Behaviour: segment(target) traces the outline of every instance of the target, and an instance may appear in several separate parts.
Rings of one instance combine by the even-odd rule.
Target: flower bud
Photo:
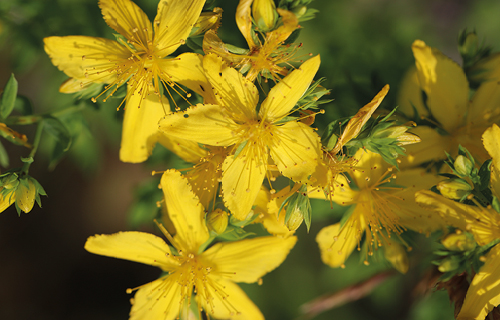
[[[473,168],[472,162],[466,157],[462,155],[458,155],[454,163],[454,167],[458,174],[462,176],[469,176]]]
[[[443,259],[438,267],[438,270],[443,273],[452,271],[456,270],[459,266],[459,262],[458,260],[453,258],[454,257],[448,257],[444,259]]]
[[[273,0],[254,0],[252,7],[252,14],[255,21],[257,25],[260,30],[266,32],[272,30],[274,27],[278,18],[276,8]]]
[[[405,248],[400,244],[395,242],[392,243],[384,246],[384,255],[386,259],[390,262],[392,266],[402,274],[406,274],[409,268],[409,262],[407,254]]]
[[[446,180],[439,182],[436,187],[444,197],[455,200],[459,200],[466,196],[470,194],[472,188],[465,180],[458,178],[451,178]]]
[[[476,245],[476,244],[473,238],[469,236],[465,233],[458,234],[456,233],[452,233],[445,237],[441,242],[446,249],[453,251],[469,251],[474,249]]]
[[[31,179],[27,178],[21,180],[16,191],[16,203],[19,208],[27,214],[33,207],[35,201],[36,193],[36,188],[34,184]]]
[[[288,220],[286,223],[287,228],[291,231],[293,231],[297,230],[300,226],[303,220],[303,215],[299,207],[295,206],[292,211]]]
[[[390,138],[396,139],[401,135],[405,133],[408,129],[408,127],[404,126],[393,126],[377,131],[373,134],[373,138],[379,139]]]
[[[216,209],[208,214],[206,218],[207,225],[209,229],[209,230],[213,231],[218,234],[219,234],[223,233],[226,229],[228,224],[228,216],[227,212],[223,211],[220,209]]]

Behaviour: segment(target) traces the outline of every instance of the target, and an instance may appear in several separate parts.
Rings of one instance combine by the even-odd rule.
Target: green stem
[[[50,113],[44,113],[44,114],[24,116],[12,117],[5,119],[4,123],[8,126],[13,125],[27,125],[31,124],[38,123],[46,117],[48,116],[57,117],[55,118],[68,114],[75,113],[84,109],[85,105],[81,103],[80,105],[63,109],[61,110]]]
[[[24,162],[22,169],[22,173],[27,175],[31,164],[39,146],[43,129],[43,122],[39,122],[35,135],[32,149],[28,157],[28,159],[32,159],[32,161],[26,162]]]

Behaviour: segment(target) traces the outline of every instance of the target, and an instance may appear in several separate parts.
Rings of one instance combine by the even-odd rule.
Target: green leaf
[[[71,145],[72,139],[70,133],[64,124],[58,119],[54,117],[50,116],[46,116],[43,121],[44,123],[44,128],[49,134],[53,136],[56,140],[62,147],[64,151],[68,151]]]
[[[33,163],[34,161],[33,157],[29,157],[27,158],[21,157],[21,161],[24,163]]]
[[[18,89],[18,83],[13,74],[12,73],[4,89],[0,103],[0,116],[3,120],[8,117],[14,108]]]
[[[20,113],[24,116],[31,115],[33,114],[33,107],[31,102],[30,99],[25,96],[19,95],[18,95],[15,102],[14,110],[18,111]]]

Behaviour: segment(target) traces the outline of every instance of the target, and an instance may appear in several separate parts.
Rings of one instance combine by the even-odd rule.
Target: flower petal
[[[143,285],[137,292],[132,300],[133,304],[130,313],[130,320],[158,319],[167,320],[171,320],[178,319],[180,313],[181,299],[181,287],[178,283],[166,276],[147,284]]]
[[[130,0],[100,0],[99,3],[104,19],[109,26],[122,35],[129,41],[136,46],[147,47],[148,42],[152,40],[152,26],[147,16],[140,7]]]
[[[141,92],[144,86],[140,84],[135,86],[135,92],[128,96],[125,109],[123,124],[121,145],[120,152],[120,160],[124,162],[137,163],[146,161],[158,139],[158,122],[170,109],[168,101],[164,96],[160,102],[159,96],[155,95],[153,86],[149,85],[149,93],[144,96]],[[132,90],[131,85],[127,90]]]
[[[51,59],[53,64],[70,77],[81,80],[83,87],[91,82],[100,83],[112,83],[117,77],[117,72],[111,72],[116,69],[117,64],[127,61],[130,56],[130,51],[115,41],[101,38],[82,36],[68,36],[64,37],[52,37],[44,38],[44,49]]]
[[[271,122],[279,120],[288,114],[309,87],[319,67],[321,61],[319,54],[303,63],[299,68],[291,72],[276,85],[272,88],[267,97],[263,102],[259,111],[259,115],[262,121],[266,120]]]
[[[170,271],[176,268],[178,264],[176,260],[170,258],[170,249],[163,239],[152,234],[141,232],[129,231],[131,232],[121,232],[109,235],[96,235],[88,238],[85,244],[85,249],[90,252],[95,254],[133,261],[158,267],[165,271]]]
[[[479,271],[474,277],[468,290],[460,312],[457,317],[457,320],[468,320],[472,319],[483,320],[492,309],[500,304],[500,245],[495,245],[486,256],[486,261]]]
[[[491,174],[490,181],[491,187],[493,192],[496,197],[500,197],[500,128],[495,124],[485,131],[482,137],[484,146],[487,151],[492,158]]]
[[[215,97],[204,71],[202,62],[204,57],[195,53],[184,53],[173,59],[162,59],[157,61],[158,65],[162,71],[166,73],[168,82],[171,81],[183,85],[204,97],[204,103],[211,104],[216,104]]]
[[[320,138],[312,128],[300,122],[290,121],[281,126],[276,126],[273,129],[272,143],[269,147],[271,156],[277,166],[279,171],[285,176],[297,182],[306,182],[308,178],[315,170],[318,164],[318,160],[321,156],[320,145]]]
[[[205,299],[201,300],[205,311],[210,314],[213,318],[218,319],[245,320],[257,320],[264,319],[264,317],[256,305],[252,302],[241,288],[237,285],[230,281],[220,279],[212,280],[210,281],[216,281],[218,288],[223,288],[216,292],[212,286],[207,286],[208,296],[215,298],[210,301],[211,305],[207,304]]]
[[[161,132],[157,132],[157,138],[158,142],[168,149],[174,153],[183,160],[187,162],[194,163],[200,162],[199,160],[207,155],[207,151],[199,146],[199,144],[193,141],[170,136],[165,134]]]
[[[240,153],[236,156],[227,156],[222,167],[223,171],[222,182],[223,197],[226,207],[229,208],[234,217],[240,220],[244,220],[249,214],[258,194],[263,182],[267,169],[268,154],[263,152],[258,146],[246,145]]]
[[[235,69],[228,66],[222,58],[214,54],[207,54],[203,60],[203,66],[207,77],[212,86],[219,104],[223,107],[227,109],[230,116],[237,121],[246,122],[252,119],[256,119],[256,113],[255,109],[259,98],[257,89],[253,83],[244,78],[242,74]]]
[[[236,10],[236,23],[240,31],[247,42],[250,50],[251,50],[256,46],[252,36],[253,32],[252,27],[252,22],[251,11],[250,7],[253,1],[254,0],[240,0]]]
[[[193,26],[199,17],[202,9],[205,3],[205,0],[184,0],[180,1],[176,0],[161,0],[158,4],[157,14],[154,20],[154,43],[159,50],[161,50],[159,56],[164,57],[172,53],[182,44],[183,44],[189,35]]]
[[[348,123],[342,134],[339,138],[334,148],[331,152],[333,154],[337,154],[347,142],[354,138],[358,136],[366,122],[370,119],[372,115],[381,103],[387,94],[389,89],[389,85],[385,85],[379,93],[367,104],[358,111],[351,119]]]
[[[452,145],[452,137],[440,135],[435,129],[427,126],[419,126],[410,130],[414,134],[421,138],[421,142],[411,145],[405,146],[407,157],[402,159],[402,167],[416,166],[428,161],[446,159],[445,151],[450,153]]]
[[[366,227],[360,214],[360,218],[357,222],[350,219],[346,222],[341,230],[340,223],[339,223],[325,227],[320,231],[316,237],[316,242],[318,243],[323,263],[332,267],[342,267],[347,259],[358,244],[362,235],[360,231]],[[351,225],[356,223],[356,226]]]
[[[233,128],[237,125],[223,113],[220,106],[207,104],[203,105],[200,104],[189,108],[183,112],[178,112],[170,114],[161,119],[159,123],[159,130],[170,136],[215,146],[229,146],[239,141],[233,134]]]
[[[489,124],[495,121],[500,116],[500,111],[498,107],[500,104],[500,84],[497,80],[488,82],[482,83],[475,93],[473,97],[467,118],[469,123],[478,124]]]
[[[212,261],[215,265],[214,269],[212,273],[223,277],[235,282],[255,283],[262,277],[276,268],[284,261],[290,251],[298,239],[294,236],[286,238],[270,236],[231,242],[226,242],[218,243],[203,253],[203,257]]]
[[[398,110],[406,115],[411,119],[413,119],[417,116],[414,112],[418,112],[418,118],[423,117],[428,117],[429,115],[428,109],[425,107],[423,99],[422,90],[419,83],[418,74],[416,69],[413,65],[406,73],[402,81],[400,89],[398,95],[398,103],[399,107]]]
[[[209,238],[209,234],[205,222],[204,216],[205,212],[203,207],[200,203],[198,198],[193,192],[188,180],[175,170],[166,170],[162,176],[161,181],[161,185],[170,219],[175,226],[176,232],[175,240],[178,244],[177,249],[184,250],[196,253],[200,245],[204,243]]]
[[[469,96],[469,87],[467,79],[463,71],[459,65],[444,55],[439,50],[429,47],[422,40],[417,40],[413,43],[412,48],[415,58],[420,85],[427,95],[427,104],[433,116],[442,124],[444,129],[449,132],[453,132],[462,123],[464,116],[467,112]]]

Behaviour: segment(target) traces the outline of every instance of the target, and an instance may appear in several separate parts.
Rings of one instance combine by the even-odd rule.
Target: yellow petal
[[[315,171],[320,155],[320,138],[312,128],[300,122],[290,121],[281,126],[276,126],[273,132],[272,143],[269,147],[271,156],[277,166],[279,171],[285,176],[297,182],[306,182],[311,174]]]
[[[422,40],[417,40],[412,44],[412,49],[414,54],[420,85],[427,95],[427,104],[431,113],[443,126],[443,128],[449,132],[453,132],[462,122],[467,111],[469,91],[469,87],[468,82],[464,73],[460,66],[450,59],[442,54],[439,50],[429,47]]]
[[[372,100],[372,101],[360,109],[348,123],[342,134],[338,140],[337,143],[331,153],[334,154],[338,153],[345,144],[346,143],[357,136],[361,131],[363,127],[381,103],[387,94],[389,89],[389,85],[385,85],[382,89]]]
[[[59,91],[63,93],[75,93],[80,91],[84,89],[86,86],[84,86],[82,81],[78,79],[73,78],[69,78],[60,86]],[[89,85],[88,83],[87,86]]]
[[[294,236],[285,238],[270,236],[232,242],[228,242],[218,243],[203,253],[203,257],[211,260],[215,266],[212,273],[229,279],[234,282],[239,282],[252,283],[256,282],[262,277],[276,268],[284,261],[288,254],[295,244],[298,239]]]
[[[224,60],[214,54],[207,54],[203,60],[203,67],[206,73],[207,78],[212,85],[219,104],[224,107],[233,118],[242,122],[245,122],[251,119],[256,119],[256,113],[255,109],[259,98],[257,89],[253,83],[244,78],[242,74],[235,69],[228,66]]]
[[[500,128],[495,124],[485,131],[482,137],[484,146],[492,158],[491,174],[490,181],[491,186],[493,190],[492,190],[495,196],[500,197]]]
[[[473,97],[467,118],[468,122],[477,125],[483,124],[488,125],[496,120],[500,114],[500,111],[498,107],[500,104],[500,84],[496,81],[492,81],[488,82],[482,83],[475,93]]]
[[[246,145],[242,151],[236,156],[227,156],[222,167],[223,171],[222,182],[223,197],[226,207],[229,208],[234,217],[240,220],[244,220],[250,212],[262,185],[267,169],[268,154],[262,152],[258,146],[250,145]]]
[[[217,286],[206,286],[209,296],[215,298],[209,302],[213,305],[207,305],[205,299],[202,299],[203,309],[210,314],[213,318],[218,319],[245,320],[263,320],[264,317],[256,305],[252,302],[241,288],[232,282],[221,278],[215,279],[211,277],[210,281],[214,281]],[[213,287],[222,288],[216,292]]]
[[[137,85],[133,94],[129,95],[127,101],[124,115],[120,153],[120,160],[124,162],[137,163],[146,161],[158,139],[158,121],[165,116],[165,113],[170,111],[168,100],[163,96],[161,102],[159,98],[155,93],[153,86],[149,85],[149,92],[146,96],[142,94],[144,85]],[[129,86],[128,90],[133,89]]]
[[[11,192],[9,194],[3,195],[0,194],[0,212],[2,212],[6,210],[15,200],[15,194]]]
[[[360,242],[362,234],[360,231],[364,230],[366,227],[363,217],[359,216],[360,219],[355,219],[351,216],[341,229],[339,223],[325,227],[320,231],[316,237],[316,242],[318,243],[323,263],[332,267],[343,267],[345,262],[355,248]]]
[[[267,97],[263,102],[259,111],[259,115],[262,120],[275,121],[287,116],[292,109],[308,88],[312,81],[319,67],[321,61],[319,54],[303,63],[299,68],[291,72],[276,85],[272,88]]]
[[[152,234],[141,232],[129,231],[131,232],[121,232],[109,235],[96,235],[88,238],[85,244],[85,249],[90,252],[95,254],[133,261],[158,267],[165,271],[173,270],[179,264],[169,256],[171,252],[164,240]]]
[[[395,196],[390,201],[395,206],[391,209],[399,215],[399,224],[407,228],[418,232],[427,234],[434,231],[446,229],[446,223],[439,215],[429,211],[423,210],[419,207],[415,201],[415,192],[422,190],[426,190],[437,184],[443,178],[433,174],[429,174],[423,169],[412,169],[402,170],[398,172],[394,171],[397,177],[394,181],[395,184],[405,186],[400,191],[396,191],[391,194]]]
[[[413,66],[406,73],[402,81],[398,96],[398,103],[399,107],[398,110],[413,119],[416,115],[415,114],[415,109],[418,113],[419,117],[428,117],[429,113],[427,109],[424,104],[422,92],[420,85],[416,68]]]
[[[268,190],[264,191],[262,189],[260,194],[259,192],[260,200],[258,196],[256,203],[257,208],[256,211],[257,214],[261,213],[263,215],[262,219],[262,223],[268,232],[274,235],[280,235],[286,237],[292,235],[295,231],[290,231],[285,224],[286,211],[284,207],[279,211],[283,202],[290,194],[290,189],[291,188],[287,187],[279,192],[271,196]],[[257,212],[258,209],[261,209],[261,212]]]
[[[460,312],[457,317],[457,320],[469,320],[474,319],[481,320],[485,319],[486,315],[495,307],[500,304],[500,245],[495,245],[486,256],[486,263],[480,268],[479,272],[475,275],[469,288]]]
[[[172,280],[167,276],[144,285],[137,291],[132,301],[132,307],[130,313],[130,320],[160,319],[165,320],[171,320],[178,319],[180,311],[181,301],[181,286],[172,277]]]
[[[442,136],[434,129],[427,126],[419,126],[410,130],[422,139],[420,143],[405,146],[407,157],[402,159],[402,167],[416,166],[425,162],[446,159],[445,151],[451,153],[452,141],[451,136]]]
[[[254,0],[240,0],[236,10],[236,23],[240,31],[247,42],[250,50],[251,50],[256,46],[252,36],[253,32],[252,28],[251,5]]]
[[[185,86],[202,96],[204,99],[204,103],[209,104],[215,104],[216,102],[215,97],[204,71],[202,63],[204,57],[195,53],[184,53],[173,59],[162,59],[157,62],[160,69],[168,75],[168,80]]]
[[[278,28],[267,34],[266,41],[264,45],[267,48],[272,48],[277,49],[291,34],[294,31],[298,28],[298,20],[295,14],[289,11],[278,8],[277,11],[281,16],[283,25]]]
[[[472,206],[466,206],[457,202],[447,199],[433,192],[427,190],[423,190],[415,193],[415,200],[420,206],[424,208],[440,215],[446,223],[448,225],[453,226],[462,230],[467,230],[467,225],[468,223],[465,214]]]
[[[230,146],[238,141],[237,137],[233,134],[233,129],[237,126],[232,120],[228,118],[226,114],[221,111],[221,107],[217,105],[203,105],[199,104],[190,108],[183,112],[178,112],[170,114],[161,119],[159,123],[159,130],[172,137],[180,138],[204,144],[216,146]]]
[[[202,9],[205,3],[205,0],[184,0],[180,1],[162,0],[158,4],[158,9],[157,14],[154,20],[154,43],[157,49],[161,50],[159,56],[164,57],[172,53],[182,44],[183,44],[189,35],[193,26],[199,17]]]
[[[187,162],[193,163],[197,163],[201,158],[207,156],[207,151],[201,148],[198,143],[193,141],[174,137],[165,134],[161,132],[157,132],[157,138],[158,142],[181,158],[182,159]]]
[[[64,37],[52,37],[44,38],[45,50],[51,59],[52,63],[71,78],[80,79],[84,86],[90,82],[101,83],[112,83],[117,77],[117,72],[109,72],[109,70],[115,70],[120,61],[126,62],[131,55],[129,50],[115,41],[101,38],[82,36],[68,36]]]
[[[99,3],[104,19],[109,26],[122,35],[129,41],[136,46],[143,46],[152,40],[152,26],[147,16],[140,7],[130,0],[100,0]]]
[[[210,237],[205,223],[204,216],[205,212],[203,207],[200,203],[198,198],[193,192],[188,180],[175,170],[166,170],[162,176],[161,180],[161,184],[169,216],[173,223],[177,232],[174,240],[181,246],[176,249],[185,250],[196,253],[199,247]]]

